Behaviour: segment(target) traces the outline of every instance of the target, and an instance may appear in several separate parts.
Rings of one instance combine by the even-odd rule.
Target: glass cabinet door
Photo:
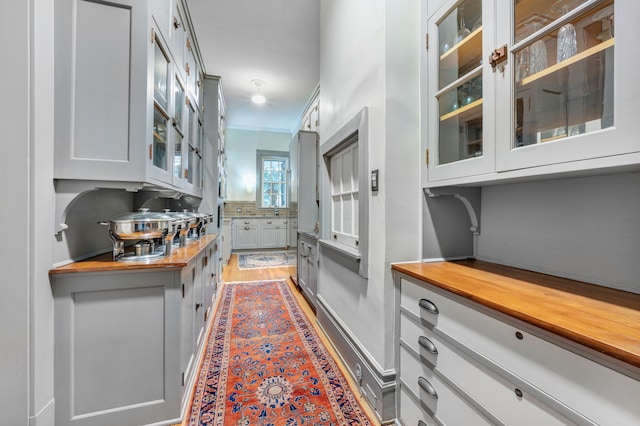
[[[509,45],[508,71],[501,75],[506,82],[498,89],[498,99],[510,98],[512,102],[496,104],[496,117],[511,117],[506,130],[506,119],[501,123],[500,136],[496,153],[498,171],[503,171],[553,165],[560,172],[592,166],[571,164],[576,161],[596,159],[615,165],[615,155],[640,151],[640,144],[631,141],[637,140],[634,112],[640,107],[637,79],[638,60],[632,52],[638,51],[640,5],[636,2],[626,2],[610,0],[506,0],[504,5],[510,14],[511,26],[497,26],[498,37]],[[617,49],[630,53],[615,56]]]
[[[605,1],[576,16],[568,16],[569,12],[589,2],[582,0],[559,0],[545,1],[515,1],[514,54],[514,84],[515,90],[513,148],[542,143],[612,127],[614,120],[613,100],[614,50],[614,0]]]
[[[428,85],[431,98],[429,109],[430,128],[429,133],[428,169],[429,179],[434,180],[473,175],[490,171],[494,164],[493,157],[493,138],[491,134],[492,126],[486,123],[487,94],[490,95],[493,84],[488,77],[483,60],[483,46],[492,40],[484,40],[487,36],[483,28],[483,19],[487,8],[481,0],[464,0],[460,2],[446,2],[430,20],[428,25],[429,35],[429,51],[428,55],[430,72]]]
[[[158,168],[167,171],[168,169],[168,160],[167,156],[168,150],[168,137],[167,128],[169,119],[162,110],[157,105],[154,107],[153,128],[153,140],[151,156],[153,165]]]

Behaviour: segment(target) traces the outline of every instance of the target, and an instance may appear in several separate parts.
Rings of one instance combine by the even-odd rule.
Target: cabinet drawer
[[[444,291],[435,291],[426,284],[419,284],[402,278],[401,285],[401,304],[403,308],[421,317],[423,322],[473,349],[594,422],[600,424],[635,424],[640,416],[640,406],[637,402],[637,397],[640,393],[640,382],[545,340],[482,312],[471,306],[444,295]],[[427,300],[437,308],[437,315],[419,306],[422,299]],[[422,305],[428,307],[427,302]]]
[[[299,243],[299,249],[301,253],[303,253],[308,256],[311,257],[315,258],[317,255],[317,247],[315,243],[310,243],[309,241],[305,240],[300,240]]]
[[[400,396],[400,416],[407,425],[416,425],[418,420],[422,420],[428,425],[472,425],[477,426],[493,424],[479,412],[460,395],[447,385],[430,370],[424,366],[420,366],[418,361],[405,349],[401,347],[400,352],[401,373]],[[431,396],[419,385],[419,381],[426,381],[432,387],[435,398]]]
[[[245,226],[257,226],[258,224],[258,219],[246,218],[240,218],[238,219],[234,219],[234,226],[237,228],[241,228],[241,229]]]
[[[537,425],[570,425],[575,424],[543,404],[539,401],[489,369],[463,356],[432,336],[431,340],[435,343],[438,351],[437,368],[440,373],[456,384],[468,395],[481,406],[497,417],[497,419],[507,425],[523,424],[521,419],[528,419],[528,424]],[[407,363],[403,368],[401,364],[402,377],[409,377],[426,376],[430,368],[422,360],[418,359],[405,348],[401,348],[401,363]]]

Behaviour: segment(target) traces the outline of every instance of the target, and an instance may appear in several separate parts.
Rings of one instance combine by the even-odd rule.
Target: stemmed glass
[[[471,34],[471,31],[467,28],[466,27],[464,16],[464,8],[461,6],[459,9],[460,23],[459,21],[458,31],[455,37],[455,43],[458,43]]]

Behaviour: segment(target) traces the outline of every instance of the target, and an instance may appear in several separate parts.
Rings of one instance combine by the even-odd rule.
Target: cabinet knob
[[[196,302],[195,307],[196,312],[201,306],[202,308],[202,304],[200,302]]]
[[[522,332],[518,331],[515,334],[516,338],[519,340],[523,340],[523,336],[524,337]]]
[[[249,230],[249,227],[247,226],[244,227],[245,230]]]
[[[272,221],[267,221],[267,224],[272,224]]]
[[[428,380],[423,377],[419,377],[418,382],[420,388],[425,391],[426,394],[430,397],[434,399],[438,399],[438,397],[437,393],[435,389],[428,381]]]
[[[519,398],[522,398],[523,397],[523,393],[520,389],[516,388],[514,391],[516,396]]]
[[[248,221],[243,222],[246,224],[247,224],[251,223]]]
[[[424,336],[420,336],[418,340],[419,345],[430,353],[433,354],[437,354],[438,352],[436,347],[431,340]]]
[[[421,299],[419,302],[419,306],[424,309],[430,313],[434,314],[438,314],[439,312],[435,304],[430,301],[426,299]]]

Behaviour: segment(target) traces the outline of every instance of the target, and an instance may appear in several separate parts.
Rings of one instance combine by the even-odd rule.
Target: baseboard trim
[[[377,363],[352,335],[348,329],[328,305],[322,296],[317,296],[317,324],[329,338],[335,350],[354,381],[358,383],[355,372],[358,364],[362,372],[362,378],[359,384],[361,393],[365,398],[378,418],[377,420],[382,424],[393,424],[396,417],[396,406],[395,402],[396,386],[396,375],[395,370],[382,370]]]

